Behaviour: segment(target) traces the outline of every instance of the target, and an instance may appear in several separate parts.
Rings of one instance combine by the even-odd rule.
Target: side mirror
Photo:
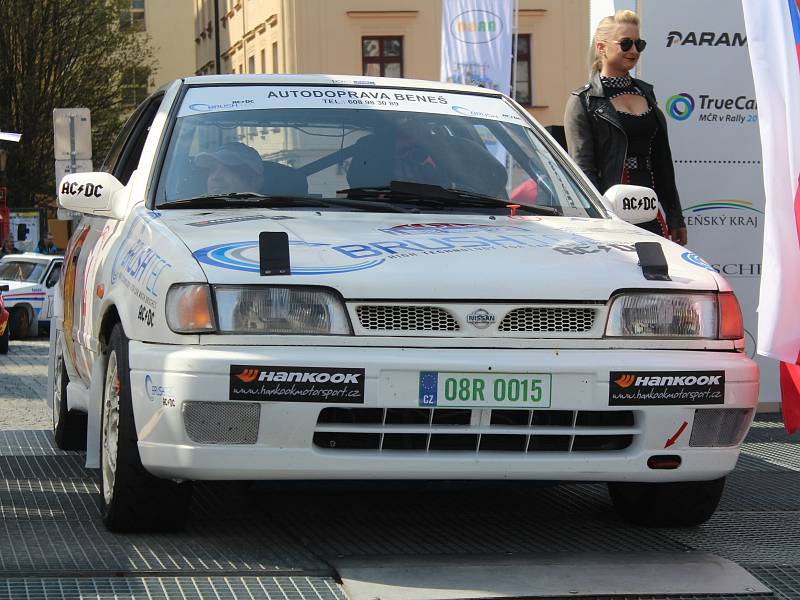
[[[17,225],[17,229],[16,240],[19,242],[27,240],[27,235],[29,230],[27,224],[21,223]]]
[[[649,188],[639,186],[618,184],[613,186],[606,191],[604,197],[610,204],[614,213],[626,222],[637,224],[648,222],[656,218],[658,210],[658,200],[655,191]]]
[[[124,188],[123,184],[112,175],[104,172],[90,172],[86,173],[77,173],[66,175],[62,180],[58,192],[58,206],[70,210],[87,214],[112,218],[120,220],[124,217],[122,213],[124,209],[123,203],[114,200],[119,198],[118,192]]]

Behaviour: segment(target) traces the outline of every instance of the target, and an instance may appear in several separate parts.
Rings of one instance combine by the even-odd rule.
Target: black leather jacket
[[[627,137],[618,118],[617,112],[609,99],[605,97],[599,74],[595,72],[587,84],[572,92],[567,102],[565,113],[565,132],[569,153],[602,194],[612,186],[621,182],[624,162],[627,150]],[[652,85],[638,79],[633,80],[643,92],[649,104],[654,107],[659,123],[659,129],[653,144],[652,156],[655,191],[666,215],[667,224],[670,229],[686,227],[675,182],[674,168],[668,139],[666,119],[662,111],[658,108]]]

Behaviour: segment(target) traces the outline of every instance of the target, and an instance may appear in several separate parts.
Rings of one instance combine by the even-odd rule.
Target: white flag
[[[509,94],[511,86],[513,16],[513,0],[443,0],[441,81],[479,86]]]
[[[795,0],[743,0],[744,15],[758,107],[766,198],[763,257],[758,314],[758,353],[781,361],[781,386],[785,425],[790,432],[800,427],[800,296],[800,18]]]

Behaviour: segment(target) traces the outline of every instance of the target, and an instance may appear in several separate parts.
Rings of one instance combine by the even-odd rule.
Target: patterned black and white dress
[[[617,109],[618,119],[627,137],[627,149],[622,177],[620,183],[642,186],[655,189],[656,185],[653,167],[653,143],[659,130],[659,123],[653,106],[648,103],[648,110],[639,114],[628,113]],[[646,98],[645,94],[637,87],[630,75],[619,77],[608,77],[600,75],[600,78],[605,95],[609,100],[622,95],[637,95]],[[658,218],[638,226],[665,237],[669,237],[664,217],[660,212]]]

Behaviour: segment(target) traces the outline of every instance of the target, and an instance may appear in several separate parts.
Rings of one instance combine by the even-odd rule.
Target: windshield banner
[[[255,86],[198,87],[189,89],[183,101],[178,118],[205,113],[268,109],[327,108],[366,109],[458,115],[525,125],[525,121],[516,110],[502,99],[472,94],[446,93],[425,90],[367,87],[323,86],[286,86],[263,85]]]
[[[441,80],[446,82],[473,85],[506,93],[510,93],[513,19],[513,0],[443,0],[441,74]]]

